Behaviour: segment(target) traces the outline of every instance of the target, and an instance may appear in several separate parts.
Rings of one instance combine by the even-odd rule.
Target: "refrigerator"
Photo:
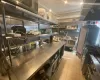
[[[99,46],[100,42],[100,36],[99,38],[100,34],[99,36],[100,32],[100,28],[96,25],[86,25],[81,28],[79,37],[77,47],[77,53],[82,54],[83,50],[86,45],[97,46]]]

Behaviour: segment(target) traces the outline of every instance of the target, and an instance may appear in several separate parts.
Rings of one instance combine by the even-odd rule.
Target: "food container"
[[[38,10],[38,14],[44,18],[47,19],[47,13],[45,9],[43,8],[39,8]]]

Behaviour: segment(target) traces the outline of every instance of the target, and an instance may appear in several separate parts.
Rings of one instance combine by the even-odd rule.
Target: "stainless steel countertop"
[[[27,80],[28,79],[36,73],[49,59],[65,44],[65,42],[55,42],[51,44],[46,44],[46,45],[38,49],[32,51],[26,54],[22,54],[14,59],[13,61],[13,65],[11,73],[12,80]],[[8,80],[9,80],[6,76],[5,79],[3,77],[3,80]],[[26,62],[23,62],[24,61]]]

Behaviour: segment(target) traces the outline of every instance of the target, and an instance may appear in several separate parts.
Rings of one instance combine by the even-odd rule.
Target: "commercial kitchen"
[[[100,20],[100,0],[0,0],[0,80],[100,80]]]

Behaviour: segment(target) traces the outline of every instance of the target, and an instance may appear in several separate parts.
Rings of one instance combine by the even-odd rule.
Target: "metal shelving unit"
[[[45,19],[42,17],[32,12],[31,9],[27,8],[26,6],[22,4],[17,4],[14,0],[14,2],[10,0],[0,0],[0,10],[1,8],[0,15],[1,13],[4,28],[5,36],[2,36],[1,30],[0,32],[0,36],[1,34],[0,39],[0,53],[2,53],[0,56],[1,63],[4,62],[4,65],[7,65],[8,67],[7,66],[5,70],[7,71],[7,79],[3,79],[6,80],[12,80],[10,74],[10,70],[11,72],[13,62],[12,61],[11,48],[15,48],[20,45],[24,45],[26,43],[30,43],[31,41],[35,41],[40,40],[41,35],[36,35],[38,36],[31,35],[27,36],[26,34],[26,36],[22,36],[18,38],[19,37],[15,38],[17,37],[12,37],[8,38],[6,37],[10,37],[6,34],[8,34],[7,31],[6,20],[6,16],[10,16],[15,17],[22,20],[22,21],[25,20],[36,22],[38,24],[38,28],[40,27],[40,23],[41,24],[56,25],[58,23]],[[15,46],[12,45],[12,47],[9,42],[11,40],[13,40],[13,42],[18,42],[18,44]],[[23,39],[26,39],[26,41],[23,41],[23,44],[19,43],[21,40],[19,41],[15,40],[20,38],[21,39],[25,38]],[[52,36],[57,35],[55,34],[49,34],[45,35],[45,37]],[[10,57],[9,58],[9,64],[6,64],[7,63],[6,60],[6,56]],[[24,54],[23,56],[27,55],[23,53]],[[31,39],[31,40],[29,39],[30,37]],[[23,24],[24,26],[24,23]]]

